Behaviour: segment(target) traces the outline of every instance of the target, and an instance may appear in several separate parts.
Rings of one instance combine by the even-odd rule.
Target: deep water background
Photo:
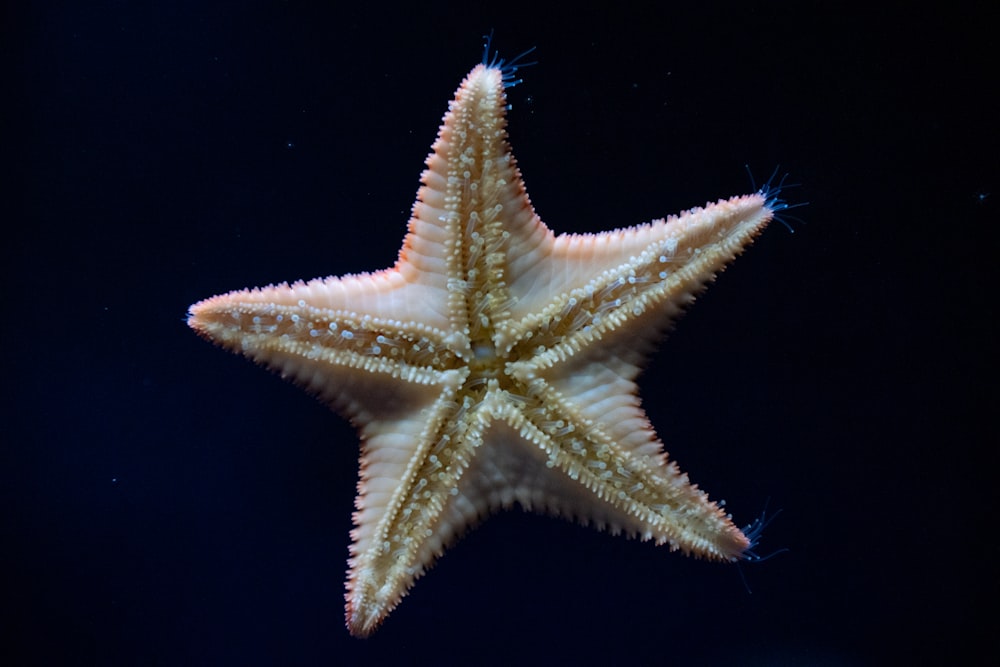
[[[3,9],[0,45],[6,67],[2,216],[2,444],[0,448],[0,662],[13,665],[610,664],[782,665],[990,664],[997,581],[991,519],[996,510],[995,257],[998,233],[998,104],[986,2],[925,11],[905,4],[848,12],[824,3],[689,3],[652,9],[623,2],[559,13],[514,3],[380,5],[182,0],[170,3],[36,2]],[[640,377],[644,404],[674,460],[743,524],[768,507],[783,511],[766,533],[760,550],[789,549],[772,560],[738,571],[544,517],[512,512],[493,517],[449,551],[370,640],[354,640],[343,627],[343,581],[357,465],[357,437],[346,423],[292,386],[199,340],[184,326],[187,305],[222,291],[282,281],[384,268],[395,260],[427,152],[454,88],[481,56],[481,35],[491,29],[507,57],[535,45],[537,63],[511,93],[510,137],[536,210],[554,231],[586,232],[630,225],[752,189],[744,165],[761,181],[779,164],[800,187],[787,190],[789,202],[809,202],[786,227],[776,223],[705,292]]]

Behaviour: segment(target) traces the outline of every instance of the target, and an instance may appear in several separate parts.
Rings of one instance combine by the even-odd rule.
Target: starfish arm
[[[421,413],[420,431],[408,438],[399,431],[367,438],[362,460],[362,471],[347,583],[346,604],[347,625],[353,635],[362,636],[370,634],[405,595],[416,579],[425,572],[453,539],[464,531],[468,522],[445,509],[467,501],[460,496],[459,483],[482,441],[482,433],[489,419],[468,394],[460,397],[457,390],[462,381],[446,387],[434,404]],[[395,446],[386,447],[395,439]]]
[[[608,334],[638,319],[653,325],[642,329],[646,336],[656,337],[729,261],[735,258],[771,220],[772,212],[761,194],[735,198],[648,225],[628,233],[617,232],[589,237],[588,246],[596,247],[606,263],[621,262],[599,273],[582,271],[588,255],[569,261],[565,250],[563,261],[555,260],[549,279],[550,297],[542,308],[501,326],[496,339],[500,348],[515,358],[524,359],[518,348],[533,348],[530,365],[535,368],[555,365],[577,354]],[[579,238],[559,237],[557,245],[571,246],[579,243]],[[612,245],[608,240],[616,238],[624,242]]]
[[[553,475],[568,478],[590,493],[587,501],[569,505],[569,511],[583,521],[593,520],[594,508],[601,508],[596,516],[614,532],[626,531],[688,553],[717,560],[736,561],[749,545],[748,540],[717,507],[673,465],[651,452],[662,449],[637,404],[621,398],[613,384],[589,397],[604,411],[600,422],[584,416],[576,403],[571,402],[541,379],[534,381],[523,406],[509,412],[507,419],[523,439],[541,449],[545,455],[545,466]],[[566,512],[561,495],[548,495],[546,485],[539,494],[546,510]],[[622,439],[616,438],[616,432],[627,434]]]
[[[518,300],[517,317],[537,312],[548,306],[551,296],[585,286],[597,276],[629,265],[634,271],[637,258],[652,248],[657,250],[657,257],[665,253],[671,266],[686,260],[685,256],[703,244],[709,245],[731,234],[739,239],[738,224],[747,222],[759,232],[772,216],[763,196],[759,193],[720,201],[651,223],[594,234],[561,234],[549,243],[540,243],[510,258],[510,290]]]
[[[188,323],[201,336],[231,351],[242,354],[302,386],[359,426],[433,400],[436,385],[442,385],[458,363],[458,358],[445,344],[446,332],[418,322],[403,322],[311,305],[316,303],[335,304],[337,300],[305,294],[310,284],[300,284],[291,288],[282,286],[235,292],[210,298],[191,306]],[[336,280],[326,280],[324,286],[338,285]]]
[[[360,313],[388,322],[421,322],[423,326],[441,330],[448,329],[447,315],[433,306],[444,301],[444,288],[419,280],[424,276],[407,265],[406,272],[394,269],[336,277],[330,277],[235,291],[207,299],[192,306],[190,315],[197,311],[221,310],[236,304],[245,309],[256,309],[270,307],[292,309],[302,308],[348,314],[360,318]]]
[[[427,162],[400,261],[415,259],[445,281],[452,327],[470,336],[470,351],[488,346],[493,323],[507,319],[521,297],[508,289],[508,273],[517,273],[519,258],[547,257],[555,239],[534,212],[507,139],[506,118],[507,104],[501,70],[477,65],[463,81],[448,109]]]

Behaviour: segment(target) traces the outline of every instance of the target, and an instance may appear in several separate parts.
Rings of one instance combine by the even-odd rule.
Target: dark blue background
[[[3,257],[2,627],[7,664],[925,664],[968,661],[985,639],[997,586],[991,515],[994,511],[996,297],[991,284],[997,244],[997,71],[989,66],[986,12],[951,4],[940,15],[905,6],[846,12],[820,3],[693,3],[648,10],[622,2],[558,12],[508,3],[410,3],[361,9],[353,2],[38,3],[4,11],[2,50],[12,72],[4,91]],[[396,256],[425,157],[452,92],[480,56],[481,35],[491,29],[507,57],[536,45],[538,62],[511,93],[510,135],[536,209],[554,231],[595,231],[629,225],[750,190],[744,163],[761,179],[779,162],[802,187],[787,192],[790,201],[809,201],[790,231],[776,224],[704,294],[641,377],[644,404],[669,451],[691,477],[747,524],[768,503],[784,511],[766,532],[761,550],[790,549],[766,562],[737,568],[691,560],[655,547],[517,511],[494,517],[453,547],[369,641],[350,638],[343,626],[343,584],[357,463],[357,439],[348,425],[299,390],[199,340],[184,324],[189,303],[232,288],[388,267]]]

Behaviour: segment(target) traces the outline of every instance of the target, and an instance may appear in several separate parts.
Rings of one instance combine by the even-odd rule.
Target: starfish
[[[640,405],[635,378],[656,340],[693,297],[764,228],[780,205],[768,188],[646,224],[597,234],[553,234],[534,212],[508,142],[506,88],[513,83],[511,65],[495,62],[476,65],[456,90],[428,159],[398,261],[390,270],[230,292],[192,305],[187,323],[201,336],[257,362],[304,387],[357,426],[363,443],[346,589],[346,621],[351,635],[368,636],[451,542],[489,513],[515,504],[647,540],[703,558],[732,562],[746,557],[752,540],[670,460]]]

